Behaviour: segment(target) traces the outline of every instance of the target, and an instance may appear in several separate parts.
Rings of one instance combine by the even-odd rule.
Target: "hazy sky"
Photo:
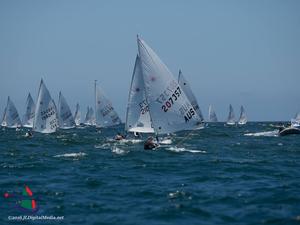
[[[115,1],[111,0],[103,1],[70,1],[52,0],[44,1],[0,0],[0,112],[1,118],[9,94],[21,115],[24,111],[26,97],[29,90],[36,101],[40,78],[43,78],[53,98],[57,101],[60,89],[73,110],[78,101],[85,115],[87,105],[94,106],[93,83],[96,78],[120,115],[124,120],[130,83],[137,49],[136,34],[140,35],[154,50],[176,76],[180,68],[191,84],[206,119],[209,104],[213,105],[220,120],[224,120],[228,113],[228,104],[232,104],[237,116],[241,103],[245,106],[249,120],[289,120],[300,108],[300,0],[255,0],[241,1],[187,0]]]

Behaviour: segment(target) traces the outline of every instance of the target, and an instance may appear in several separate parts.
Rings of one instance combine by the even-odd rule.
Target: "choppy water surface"
[[[181,132],[172,137],[172,143],[168,142],[155,151],[144,151],[142,141],[113,142],[116,129],[104,129],[86,128],[63,131],[51,135],[35,134],[33,138],[25,138],[25,130],[18,131],[7,129],[0,131],[0,190],[2,195],[7,192],[21,193],[25,184],[29,186],[38,200],[39,211],[34,215],[47,215],[64,216],[63,224],[264,224],[300,224],[300,136],[294,135],[278,138],[276,130],[271,123],[250,123],[242,127],[227,127],[221,124],[211,124],[205,129],[192,132]],[[8,216],[23,214],[7,204],[7,199],[1,197],[0,216],[0,224],[9,223]],[[58,221],[27,221],[28,224],[52,224]],[[123,126],[116,128],[121,131]]]

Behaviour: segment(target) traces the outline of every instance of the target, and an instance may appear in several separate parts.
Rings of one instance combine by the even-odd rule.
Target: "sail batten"
[[[57,131],[58,125],[57,109],[54,101],[51,97],[50,93],[47,88],[43,81],[44,80],[41,80],[39,90],[38,97],[36,105],[34,121],[33,126],[33,130],[37,132],[44,133],[52,133]]]
[[[145,88],[146,95],[148,102],[150,115],[153,127],[157,134],[162,134],[174,132],[182,130],[191,130],[197,128],[201,122],[201,120],[184,92],[173,75],[167,67],[150,47],[143,40],[138,37],[137,40],[139,56],[141,61],[141,65]]]

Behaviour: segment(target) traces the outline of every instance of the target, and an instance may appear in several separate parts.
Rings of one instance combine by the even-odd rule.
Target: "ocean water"
[[[144,225],[171,224],[300,224],[300,136],[295,135],[279,137],[273,123],[249,123],[242,127],[225,127],[223,123],[210,124],[204,129],[191,132],[178,132],[154,151],[143,151],[143,142],[135,140],[124,142],[114,142],[112,139],[117,130],[122,130],[123,126],[112,129],[83,128],[60,131],[54,134],[34,134],[33,138],[24,137],[26,130],[2,129],[0,133],[0,190],[1,194],[0,215],[0,224],[21,223],[20,221],[9,220],[8,216],[26,215],[14,207],[15,199],[4,197],[4,193],[21,194],[26,184],[31,190],[36,200],[39,210],[31,215],[64,216],[62,221],[35,221],[29,220],[21,222],[25,224],[133,224]]]

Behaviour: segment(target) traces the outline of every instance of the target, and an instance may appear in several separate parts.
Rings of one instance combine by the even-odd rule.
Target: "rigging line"
[[[195,130],[192,130],[187,134],[182,138],[184,139],[179,140],[177,144],[175,145],[177,148],[180,147],[180,146],[193,132],[197,130],[197,128],[193,129]],[[200,124],[203,125],[205,124]],[[201,127],[200,125],[199,127]]]

